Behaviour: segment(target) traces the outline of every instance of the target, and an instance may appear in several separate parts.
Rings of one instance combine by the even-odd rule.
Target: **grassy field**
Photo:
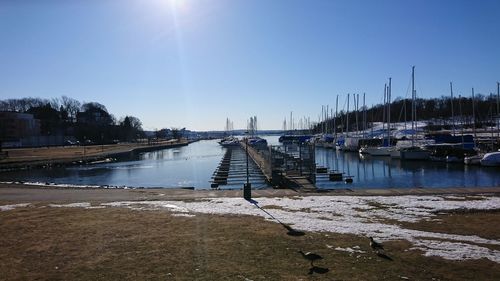
[[[139,211],[117,208],[91,209],[41,207],[31,207],[0,212],[0,279],[5,280],[264,280],[407,280],[500,280],[500,265],[488,260],[450,261],[435,257],[425,257],[418,251],[408,250],[412,246],[406,241],[385,242],[386,252],[393,260],[380,257],[370,251],[367,237],[329,233],[306,233],[302,236],[290,236],[280,224],[269,222],[259,217],[208,215],[198,214],[193,217],[176,216],[166,211]],[[412,228],[465,234],[481,232],[492,238],[499,238],[498,229],[500,218],[497,213],[442,214],[443,223],[438,226],[424,223],[413,223]],[[300,256],[298,250],[311,251],[321,255],[325,258],[315,263],[316,269],[311,273],[310,264]],[[366,253],[351,253],[335,250],[338,246],[344,248],[357,246]]]

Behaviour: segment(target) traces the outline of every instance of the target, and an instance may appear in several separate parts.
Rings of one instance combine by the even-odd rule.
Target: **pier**
[[[315,182],[315,171],[314,146],[307,144],[288,144],[281,146],[272,146],[260,145],[252,146],[241,140],[238,146],[228,147],[226,152],[213,175],[211,187],[218,188],[222,185],[243,185],[246,179],[246,154],[248,151],[249,163],[249,178],[254,187],[261,186],[266,183],[276,188],[282,188],[286,187],[300,191],[316,191]]]
[[[228,147],[222,159],[213,174],[211,184],[211,188],[219,188],[223,186],[243,186],[247,179],[246,162],[246,153],[242,146],[237,145]],[[249,157],[248,166],[248,176],[254,187],[255,188],[261,188],[268,187],[269,180],[254,160]]]

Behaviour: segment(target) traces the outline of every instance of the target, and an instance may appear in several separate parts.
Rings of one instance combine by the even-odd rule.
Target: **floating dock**
[[[211,188],[220,188],[225,187],[229,188],[242,187],[245,182],[246,184],[247,176],[247,164],[246,151],[240,146],[231,146],[226,148],[226,151],[218,166],[214,172],[212,177],[211,184]],[[248,158],[248,178],[254,188],[260,188],[269,187],[267,179],[259,167],[251,157]]]

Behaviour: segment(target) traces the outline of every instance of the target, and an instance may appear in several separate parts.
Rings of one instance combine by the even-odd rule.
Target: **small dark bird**
[[[369,237],[370,239],[370,246],[374,251],[379,252],[381,249],[383,252],[384,248],[382,244],[375,241],[374,241],[373,237]]]
[[[317,254],[316,254],[309,252],[305,253],[302,251],[298,251],[302,256],[305,259],[310,261],[311,262],[311,266],[315,266],[313,264],[314,261],[323,259],[323,257]]]

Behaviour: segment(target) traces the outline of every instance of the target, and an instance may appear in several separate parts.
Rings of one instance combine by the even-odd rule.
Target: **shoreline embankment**
[[[98,145],[75,147],[36,148],[24,149],[19,149],[21,156],[15,156],[0,160],[0,172],[5,171],[19,170],[37,168],[41,168],[49,166],[66,166],[87,164],[98,161],[115,158],[129,157],[135,154],[171,148],[174,148],[188,145],[194,141],[185,141],[154,144],[145,144],[109,145],[104,146]],[[11,155],[15,153],[8,153]]]

